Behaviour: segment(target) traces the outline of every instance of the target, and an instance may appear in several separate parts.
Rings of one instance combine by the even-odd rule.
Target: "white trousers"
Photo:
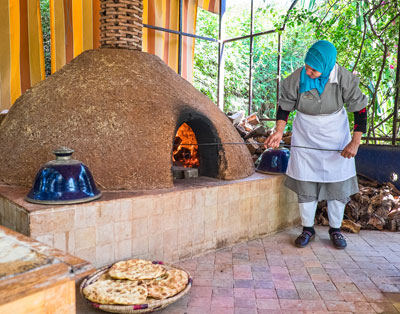
[[[328,208],[328,213],[329,223],[330,227],[335,228],[340,228],[342,223],[345,208],[346,204],[341,201],[337,200],[327,200]],[[307,227],[312,227],[314,224],[315,215],[317,206],[317,201],[310,201],[312,202],[300,203],[299,202],[299,206],[302,223],[302,226]]]

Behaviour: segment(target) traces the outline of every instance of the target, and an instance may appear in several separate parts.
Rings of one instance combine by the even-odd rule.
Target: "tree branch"
[[[331,9],[339,0],[337,0],[333,2],[328,9],[325,15],[321,20],[317,28],[317,32],[318,31],[323,21],[324,21]]]
[[[380,34],[380,36],[382,36],[387,27],[400,16],[400,13],[398,14],[385,25]]]
[[[362,41],[359,50],[358,55],[356,59],[356,61],[353,67],[352,72],[354,72],[358,63],[360,59],[364,44],[367,30],[366,19],[364,15],[363,19],[364,23],[364,29]]]

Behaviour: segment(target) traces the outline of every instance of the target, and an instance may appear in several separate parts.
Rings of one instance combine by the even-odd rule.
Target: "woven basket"
[[[92,284],[100,278],[100,276],[107,272],[112,265],[106,266],[99,269],[93,274],[89,276],[84,279],[80,286],[80,292],[85,301],[95,308],[105,311],[113,313],[150,313],[161,309],[175,302],[184,296],[189,292],[192,285],[192,278],[189,273],[185,270],[181,268],[160,262],[152,262],[156,264],[161,264],[168,269],[173,269],[171,268],[179,269],[186,272],[189,278],[188,283],[184,290],[172,297],[162,300],[155,300],[145,304],[119,305],[110,305],[100,304],[92,302],[85,297],[83,293],[83,289],[88,285]]]
[[[137,50],[142,50],[142,26],[143,0],[101,0],[100,19],[100,39],[101,47],[125,48]]]

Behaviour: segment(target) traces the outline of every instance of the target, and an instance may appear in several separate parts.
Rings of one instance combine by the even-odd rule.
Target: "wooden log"
[[[240,111],[238,112],[237,112],[233,114],[228,116],[228,119],[233,123],[231,124],[236,125],[240,123],[244,117],[244,111]]]
[[[342,224],[341,228],[347,231],[354,233],[359,233],[361,228],[361,225],[354,222],[348,219],[344,219],[342,223]]]
[[[239,125],[243,127],[246,131],[247,132],[251,132],[253,129],[252,125],[251,125],[246,121],[248,120],[244,120],[240,122]]]
[[[260,122],[256,113],[254,113],[252,114],[246,118],[246,120],[249,124],[253,125],[253,126],[261,124],[260,123]]]
[[[369,227],[371,227],[374,229],[383,230],[383,229],[385,225],[385,220],[381,217],[377,215],[373,214],[370,218],[367,223]]]
[[[235,127],[238,132],[243,139],[248,133],[241,125],[240,125],[236,125]]]
[[[250,154],[253,155],[256,153],[256,149],[257,150],[259,145],[257,144],[255,143],[257,143],[254,139],[250,138],[251,139],[246,140],[247,145],[246,145],[249,150]]]
[[[245,139],[252,138],[266,134],[265,133],[265,128],[263,126],[259,126],[257,127],[251,131],[244,137]]]

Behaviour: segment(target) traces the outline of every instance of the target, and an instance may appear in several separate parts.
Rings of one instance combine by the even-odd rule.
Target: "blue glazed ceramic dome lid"
[[[82,162],[70,158],[74,150],[64,147],[60,147],[52,152],[56,155],[56,159],[48,162],[39,170],[34,181],[33,186],[25,199],[29,202],[40,204],[71,204],[87,202],[97,199],[101,197],[101,193],[97,188],[89,170]]]
[[[274,149],[270,148],[265,150],[263,154],[261,155],[257,161],[256,171],[261,173],[270,174],[282,174],[286,173],[287,168],[290,155],[290,151],[284,147],[274,148]]]

